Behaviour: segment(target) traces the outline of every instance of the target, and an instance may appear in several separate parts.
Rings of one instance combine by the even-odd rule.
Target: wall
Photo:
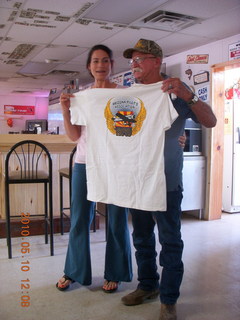
[[[56,132],[58,127],[59,133],[60,134],[65,134],[65,131],[63,121],[62,110],[60,104],[61,103],[57,103],[49,106],[48,111],[48,128],[50,132]]]
[[[7,134],[9,131],[20,132],[25,129],[25,121],[31,119],[48,119],[48,104],[49,102],[48,97],[38,97],[23,95],[7,95],[5,96],[0,96],[0,134]],[[8,115],[4,114],[4,105],[10,105],[31,106],[35,106],[35,115]],[[13,118],[13,125],[11,128],[7,124],[7,118]]]
[[[164,58],[163,60],[166,64],[166,72],[169,76],[174,77],[178,77],[194,90],[197,95],[202,92],[206,92],[205,98],[207,99],[204,101],[211,105],[211,89],[210,85],[211,79],[210,71],[212,65],[225,62],[229,60],[229,45],[240,41],[240,34],[227,38],[199,47],[183,52],[173,56]],[[207,64],[187,64],[187,55],[194,55],[197,54],[209,54],[209,59]],[[193,80],[195,75],[199,74],[206,71],[209,72],[210,77],[208,82],[196,85],[195,85]],[[203,127],[203,154],[207,155],[208,143],[207,145],[208,137],[208,131]],[[191,70],[192,75],[189,79],[189,77],[187,70]]]
[[[181,78],[185,82],[189,85],[193,85],[193,76],[191,80],[189,80],[187,75],[185,72],[188,68],[192,68],[193,75],[200,72],[204,70],[210,71],[210,67],[214,64],[225,62],[229,60],[229,45],[240,41],[240,34],[227,38],[199,47],[183,52],[173,56],[164,58],[164,62],[166,63],[166,73],[172,76],[176,76]],[[191,55],[193,54],[209,54],[209,60],[207,64],[187,64],[186,59],[187,55]]]

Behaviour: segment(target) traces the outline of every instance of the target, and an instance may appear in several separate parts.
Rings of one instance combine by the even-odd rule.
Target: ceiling
[[[0,0],[0,95],[17,94],[25,94],[37,96],[47,96],[56,90],[61,91],[71,80],[79,79],[80,86],[93,81],[85,67],[88,50],[94,45],[101,43],[110,47],[113,51],[115,63],[113,72],[116,74],[128,70],[127,60],[122,57],[123,50],[134,45],[139,38],[152,39],[162,46],[165,57],[184,51],[240,33],[240,0],[124,0],[62,0],[24,0],[20,1],[10,0]]]

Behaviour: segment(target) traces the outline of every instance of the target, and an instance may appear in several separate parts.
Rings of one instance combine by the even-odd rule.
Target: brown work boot
[[[154,290],[150,291],[146,291],[138,288],[139,289],[137,289],[131,293],[123,297],[122,297],[121,301],[126,305],[129,306],[142,304],[145,300],[150,299],[156,298],[159,294],[159,289]]]
[[[159,320],[177,320],[176,305],[176,304],[171,305],[165,304],[161,304],[160,316]]]

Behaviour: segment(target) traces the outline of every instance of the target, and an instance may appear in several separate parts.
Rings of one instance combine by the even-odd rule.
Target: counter
[[[0,134],[0,153],[4,152],[8,152],[9,149],[16,143],[25,140],[34,140],[39,142],[43,144],[47,147],[50,152],[56,152],[63,153],[71,151],[75,145],[66,135],[36,134]]]
[[[69,156],[71,151],[75,145],[66,135],[57,135],[35,134],[2,134],[0,137],[0,186],[1,192],[0,197],[0,219],[5,219],[4,178],[4,169],[5,157],[8,151],[14,144],[23,140],[34,140],[40,142],[46,146],[51,154],[53,165],[53,210],[55,216],[59,216],[59,177],[58,170],[64,167],[68,167]],[[16,215],[22,212],[27,211],[31,213],[31,215],[37,214],[43,211],[43,190],[43,186],[39,184],[33,185],[29,185],[12,185],[10,190],[11,192],[11,215]],[[64,203],[68,205],[68,199],[69,195],[68,188],[68,183],[64,181]]]
[[[205,201],[206,179],[205,177],[206,173],[206,159],[204,156],[194,155],[192,153],[188,153],[188,155],[184,154],[183,171],[183,187],[184,189],[183,194],[183,198],[181,208],[182,206],[182,211],[192,211],[199,210],[199,219],[203,218],[203,212],[205,205]]]

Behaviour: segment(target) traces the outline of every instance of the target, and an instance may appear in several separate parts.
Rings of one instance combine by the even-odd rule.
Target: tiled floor
[[[117,294],[106,294],[101,291],[105,246],[104,222],[101,229],[91,235],[91,240],[93,275],[93,284],[85,288],[75,283],[68,292],[61,292],[55,289],[55,283],[62,274],[68,239],[68,235],[55,235],[55,257],[49,257],[49,246],[44,244],[43,236],[30,237],[31,253],[23,259],[20,254],[21,244],[21,238],[14,238],[13,260],[7,259],[6,239],[0,239],[0,320],[130,320],[159,320],[159,300],[150,301],[141,305],[133,307],[127,307],[121,304],[121,297],[135,288],[137,284],[135,259],[133,254],[134,280],[130,283],[122,283]],[[185,273],[178,305],[178,320],[240,320],[240,214],[223,214],[221,220],[209,221],[201,221],[185,214],[183,215],[182,232],[185,245],[184,253]],[[30,287],[26,286],[20,287],[29,283]]]

